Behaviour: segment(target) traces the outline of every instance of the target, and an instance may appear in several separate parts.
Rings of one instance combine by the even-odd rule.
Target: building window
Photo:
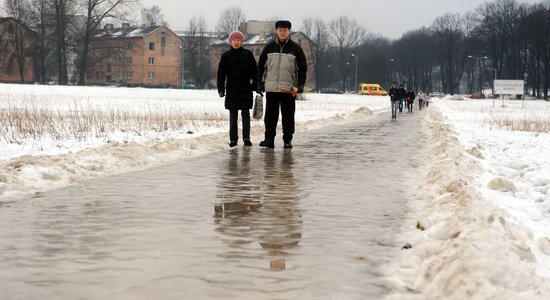
[[[4,75],[3,74],[3,68],[0,67],[0,76]]]
[[[92,79],[93,75],[93,72],[91,71],[87,71],[86,74],[86,79],[88,80],[92,80],[93,78]]]
[[[133,72],[127,72],[127,78],[128,80],[132,80],[133,78]]]
[[[112,68],[111,64],[108,64],[107,67],[107,73],[111,73],[112,72]]]
[[[149,79],[155,79],[155,72],[149,72]]]
[[[127,65],[132,65],[133,63],[133,58],[131,57],[127,57],[126,60]]]
[[[100,71],[96,71],[96,78],[94,79],[100,79],[101,78],[100,75]]]
[[[150,42],[149,45],[149,50],[155,50],[155,43],[154,42]]]
[[[155,58],[153,57],[149,57],[149,65],[154,65],[155,63]]]
[[[134,49],[134,42],[128,42],[127,45],[127,49]]]
[[[164,47],[166,43],[166,36],[165,32],[161,32],[161,47]]]

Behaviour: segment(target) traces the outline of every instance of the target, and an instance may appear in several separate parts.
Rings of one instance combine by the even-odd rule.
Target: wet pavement
[[[420,113],[399,115],[398,121],[389,121],[389,114],[364,121],[297,134],[292,150],[282,149],[282,141],[277,140],[275,149],[237,147],[198,158],[148,170],[97,179],[37,197],[0,206],[0,299],[356,299],[379,298],[391,289],[391,284],[380,278],[383,265],[398,254],[404,242],[395,239],[407,210],[407,200],[414,189],[421,160],[418,155],[425,137],[420,131]]]

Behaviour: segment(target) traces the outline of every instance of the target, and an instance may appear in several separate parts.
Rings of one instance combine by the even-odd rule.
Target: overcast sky
[[[142,6],[158,5],[162,10],[166,20],[174,30],[183,30],[187,27],[188,21],[193,15],[205,17],[209,29],[213,30],[222,10],[231,6],[236,6],[242,9],[247,20],[266,20],[278,17],[290,20],[293,24],[293,30],[299,30],[303,19],[310,16],[319,17],[329,21],[337,17],[345,15],[356,20],[365,26],[368,31],[392,38],[398,38],[407,31],[430,25],[435,18],[449,12],[462,14],[468,11],[472,11],[486,1],[482,0],[348,0],[329,0],[328,3],[322,0],[231,0],[227,1],[213,0],[141,0]],[[520,3],[540,3],[545,0],[519,0]]]

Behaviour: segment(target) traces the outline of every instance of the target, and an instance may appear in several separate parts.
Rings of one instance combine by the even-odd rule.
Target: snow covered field
[[[425,118],[426,131],[431,135],[427,154],[430,158],[426,166],[424,184],[418,192],[416,199],[411,202],[412,210],[409,230],[404,230],[402,238],[412,244],[413,248],[404,252],[394,265],[388,266],[388,278],[393,282],[400,282],[401,291],[392,295],[391,299],[549,299],[550,290],[550,103],[543,101],[496,101],[493,108],[493,100],[472,100],[454,101],[449,99],[433,99],[429,113]]]
[[[95,177],[143,168],[227,148],[229,115],[216,91],[130,88],[22,85],[0,84],[0,201],[7,201],[26,195],[61,187]],[[308,130],[345,121],[350,118],[368,117],[373,113],[383,112],[389,104],[387,97],[374,97],[347,95],[306,94],[306,101],[297,101],[297,131]],[[252,121],[252,139],[256,146],[263,137],[263,121]]]

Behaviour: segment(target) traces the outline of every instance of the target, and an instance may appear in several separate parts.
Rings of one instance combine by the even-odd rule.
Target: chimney
[[[123,33],[128,33],[130,30],[130,23],[122,23],[122,29]]]
[[[111,35],[113,32],[113,24],[105,24],[104,29],[105,29],[105,33],[108,35]]]
[[[156,25],[156,23],[155,22],[151,22],[150,25],[150,27],[155,27]]]

